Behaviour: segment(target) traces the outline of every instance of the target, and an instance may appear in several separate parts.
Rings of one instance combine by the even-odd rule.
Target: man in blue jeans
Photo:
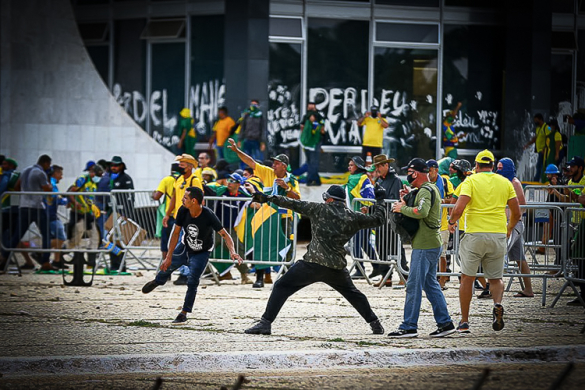
[[[213,231],[217,232],[224,239],[232,260],[237,261],[240,265],[242,260],[235,250],[233,240],[223,227],[217,216],[209,208],[202,206],[204,195],[202,190],[197,187],[188,187],[182,200],[183,206],[178,210],[169,245],[169,250],[165,259],[161,265],[160,270],[155,279],[145,284],[142,289],[143,293],[148,294],[157,287],[165,284],[170,277],[171,273],[183,265],[188,265],[190,271],[187,282],[187,290],[182,310],[172,323],[180,325],[187,322],[187,313],[192,312],[200,277],[205,269],[210,255],[210,251],[213,247]],[[183,235],[181,244],[177,245],[182,229]]]
[[[429,170],[425,160],[418,158],[413,158],[403,170],[407,170],[407,179],[411,186],[417,188],[416,192],[408,196],[416,196],[413,208],[408,206],[403,198],[406,194],[403,189],[400,201],[394,203],[392,211],[419,220],[419,228],[412,241],[412,252],[409,277],[406,286],[406,296],[404,312],[404,319],[397,331],[387,334],[393,338],[409,338],[418,336],[417,325],[420,312],[423,289],[431,304],[438,329],[430,334],[431,337],[444,337],[456,331],[448,312],[447,305],[436,275],[439,258],[441,252],[442,242],[439,232],[440,226],[440,210],[441,198],[437,188],[429,182],[428,174]]]

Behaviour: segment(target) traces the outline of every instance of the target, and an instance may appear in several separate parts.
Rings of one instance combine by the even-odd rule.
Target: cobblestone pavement
[[[430,304],[424,299],[419,320],[419,338],[392,340],[385,336],[372,335],[369,327],[343,298],[324,284],[316,284],[302,290],[289,299],[273,325],[273,336],[247,335],[242,331],[261,316],[270,292],[270,285],[262,289],[253,289],[251,285],[241,285],[239,279],[222,281],[218,287],[211,279],[202,279],[193,312],[185,326],[171,326],[183,302],[186,286],[174,286],[171,282],[146,295],[140,289],[155,274],[151,271],[133,271],[131,276],[96,276],[92,287],[63,287],[61,275],[39,275],[25,272],[22,277],[12,274],[0,275],[0,353],[5,362],[31,357],[73,357],[82,355],[98,356],[222,353],[239,353],[280,352],[284,354],[294,351],[392,351],[399,353],[411,350],[441,350],[515,348],[519,350],[543,346],[585,347],[585,335],[579,333],[585,323],[583,308],[565,306],[572,297],[564,295],[555,308],[541,306],[542,284],[539,278],[534,280],[536,298],[512,298],[513,292],[519,288],[517,281],[505,295],[506,325],[502,332],[491,330],[491,300],[473,298],[470,324],[472,333],[433,340],[427,334],[435,330]],[[387,288],[378,289],[361,280],[355,283],[366,295],[387,331],[394,330],[401,323],[405,293],[404,289]],[[459,321],[458,279],[452,278],[445,293],[449,309],[454,321]],[[548,306],[564,282],[562,279],[548,279]],[[319,373],[305,378],[309,383],[319,383]],[[394,371],[382,373],[378,376],[386,378],[402,375]],[[0,380],[0,385],[9,385],[10,374]],[[421,371],[422,378],[433,378],[432,372]],[[136,388],[141,378],[127,379]],[[318,387],[333,388],[336,387],[321,381]],[[447,374],[436,371],[437,379]],[[288,388],[309,388],[309,385]],[[470,371],[476,376],[477,367]],[[219,364],[217,371],[225,371]],[[193,381],[196,377],[184,376]]]

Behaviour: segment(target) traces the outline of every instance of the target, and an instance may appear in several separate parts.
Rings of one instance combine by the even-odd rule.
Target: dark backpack
[[[411,244],[420,226],[420,220],[406,216],[401,213],[396,213],[392,212],[389,219],[391,229],[400,235],[403,244]],[[435,201],[435,191],[427,187],[424,186],[419,189],[413,190],[403,197],[407,207],[414,207],[416,198],[419,191],[424,188],[431,193],[431,208]],[[433,228],[430,225],[429,228]]]

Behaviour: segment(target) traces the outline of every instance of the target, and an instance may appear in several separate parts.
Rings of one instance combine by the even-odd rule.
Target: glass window
[[[375,0],[376,4],[400,6],[426,7],[439,7],[440,3],[440,0]]]
[[[211,134],[213,124],[217,118],[217,109],[224,105],[225,97],[224,74],[224,15],[208,15],[191,17],[191,83],[189,87],[189,96],[188,100],[197,133],[197,142],[207,141]],[[239,117],[239,113],[232,112],[228,114],[236,121]]]
[[[184,35],[185,22],[184,19],[178,19],[158,20],[154,19],[149,21],[141,35],[141,39],[162,39],[177,38]]]
[[[105,84],[108,85],[109,65],[109,45],[98,45],[96,46],[87,46],[86,48],[89,55],[95,67]]]
[[[299,157],[298,146],[300,135],[299,124],[300,118],[301,64],[301,44],[283,43],[270,43],[269,56],[269,78],[268,91],[269,105],[266,117],[267,121],[268,143],[269,149],[275,154],[286,153],[291,159],[290,163],[293,168],[297,168],[299,164],[298,157]]]
[[[422,24],[392,23],[376,23],[376,41],[404,42],[421,43],[438,43],[439,37],[438,25]]]
[[[416,156],[426,159],[435,158],[436,115],[437,79],[437,50],[383,48],[377,47],[374,53],[374,104],[378,106],[381,114],[387,119],[389,126],[384,132],[383,153],[395,158],[398,166],[405,166],[411,158]]]
[[[551,56],[551,86],[555,86],[551,88],[551,113],[556,114],[563,109],[560,105],[566,105],[568,104],[569,108],[572,101],[573,67],[573,58],[572,54],[553,54]]]
[[[156,141],[175,153],[179,152],[177,146],[179,139],[179,113],[185,106],[184,102],[185,92],[185,43],[152,43],[152,86],[149,111],[150,115],[150,128],[152,136]],[[185,153],[194,153],[185,149]]]
[[[579,50],[577,52],[577,76],[576,91],[577,99],[576,104],[577,108],[581,109],[585,109],[585,39],[580,39],[578,42],[579,46]],[[585,30],[579,30],[578,35],[580,37],[585,37]]]
[[[504,60],[501,43],[504,42],[504,29],[497,26],[477,26],[445,25],[444,30],[443,91],[442,101],[443,113],[455,109],[458,102],[463,104],[451,127],[458,136],[458,148],[463,149],[499,149],[501,137],[500,132],[501,127]]]
[[[294,37],[301,38],[303,37],[302,30],[302,20],[299,18],[285,18],[271,17],[269,21],[269,35],[276,37]]]
[[[146,128],[146,123],[149,112],[149,108],[147,104],[146,87],[146,41],[140,39],[140,35],[146,23],[145,19],[135,19],[131,20],[126,20],[116,21],[114,25],[114,83],[112,92],[117,101],[134,120],[144,129]]]
[[[368,101],[367,91],[368,83],[368,65],[369,23],[365,21],[309,18],[308,45],[307,71],[308,99],[315,101],[318,110],[322,112],[325,118],[326,135],[323,145],[346,146],[361,146],[362,140],[361,130],[357,127],[357,121],[363,112],[367,111]],[[336,154],[329,156],[328,154],[321,159],[323,173],[333,170],[340,172],[347,171],[347,154]]]

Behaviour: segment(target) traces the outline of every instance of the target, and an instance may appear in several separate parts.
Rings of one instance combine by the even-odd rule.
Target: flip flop
[[[533,295],[529,295],[524,293],[521,291],[519,292],[515,294],[514,293],[514,297],[526,297],[526,298],[530,297],[534,297],[534,293]]]

